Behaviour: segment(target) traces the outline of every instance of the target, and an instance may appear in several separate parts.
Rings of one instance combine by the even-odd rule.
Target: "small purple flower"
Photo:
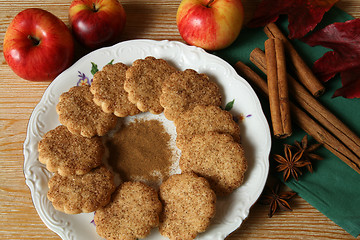
[[[94,225],[95,227],[96,225],[94,219],[93,217],[93,219],[90,223]],[[95,214],[97,212],[94,212],[94,216]]]
[[[89,78],[83,73],[79,71],[78,72],[79,74],[78,75],[79,79],[77,83],[77,86],[82,86],[91,85],[93,79],[89,80]]]
[[[252,116],[252,114],[244,115],[245,114],[241,114],[238,116],[233,116],[234,121],[237,123],[238,123],[245,120],[247,118],[253,117]]]

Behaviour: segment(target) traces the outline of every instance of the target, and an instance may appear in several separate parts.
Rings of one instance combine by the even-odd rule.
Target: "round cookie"
[[[228,133],[233,137],[236,142],[240,142],[240,126],[234,121],[231,113],[216,106],[208,105],[210,106],[198,105],[193,108],[187,111],[178,118],[173,121],[176,127],[177,136],[176,141],[178,148],[182,149],[186,142],[190,141],[193,136],[199,134],[204,134],[205,132],[209,132]]]
[[[162,210],[162,205],[155,190],[141,182],[126,182],[120,185],[113,195],[110,203],[104,207],[97,210],[95,214],[94,221],[96,225],[96,230],[99,235],[107,240],[112,239],[134,240],[138,238],[145,238],[150,232],[152,228],[158,226],[159,222],[159,215]]]
[[[80,135],[72,134],[65,126],[61,125],[47,132],[39,142],[38,146],[39,160],[41,163],[46,164],[47,169],[52,172],[56,172],[63,176],[76,175],[82,175],[101,165],[102,163],[102,158],[105,152],[105,148],[100,137],[87,138]]]
[[[114,113],[115,116],[121,117],[132,116],[141,112],[135,105],[128,100],[128,93],[124,89],[124,84],[126,77],[126,71],[128,68],[125,64],[121,63],[116,63],[114,64],[109,64],[103,67],[103,69],[95,73],[93,77],[93,81],[89,90],[93,93],[94,97],[93,99],[95,103],[101,107],[104,112],[109,113]]]
[[[183,173],[181,174],[173,175],[166,180],[160,187],[160,196],[164,208],[161,219],[159,230],[162,235],[167,237],[171,240],[179,240],[177,239],[187,240],[194,239],[197,235],[197,234],[205,231],[209,225],[211,220],[215,214],[216,204],[216,196],[214,192],[210,187],[206,179],[199,177],[193,173]]]
[[[69,130],[71,132],[75,134],[79,134],[86,137],[101,136],[105,135],[108,131],[115,127],[117,121],[117,117],[112,114],[103,112],[100,107],[95,104],[93,100],[93,95],[90,91],[90,86],[74,86],[67,92],[62,93],[59,99],[59,102],[56,107],[56,110],[59,116],[59,120],[61,124],[65,125]]]
[[[244,151],[242,147],[239,143],[235,142],[231,135],[227,134],[222,134],[214,132],[208,132],[201,135],[196,135],[183,147],[179,163],[181,170],[185,172],[192,171],[198,175],[206,178],[217,195],[227,195],[240,186],[243,181],[244,174],[247,168],[247,162],[245,158]]]
[[[172,74],[169,78],[164,81],[162,88],[162,93],[160,98],[160,102],[164,109],[164,114],[167,119],[171,120],[175,120],[182,114],[186,111],[191,109],[198,105],[208,105],[221,106],[221,94],[219,88],[215,82],[210,81],[209,77],[205,74],[200,74],[195,71],[196,70],[188,69],[184,71],[179,71]]]
[[[159,99],[162,92],[161,88],[164,80],[168,78],[176,69],[168,64],[165,60],[161,59],[157,59],[153,57],[147,57],[144,59],[139,59],[133,62],[132,66],[126,71],[126,79],[124,84],[124,88],[128,93],[129,100],[133,103],[136,104],[137,108],[144,112],[148,111],[153,114],[159,114],[163,112],[163,108],[160,104]]]
[[[115,189],[114,179],[113,175],[106,167],[102,166],[94,169],[88,173],[81,175],[68,176],[64,177],[56,173],[54,175],[48,182],[49,190],[47,194],[48,199],[51,201],[55,209],[70,214],[74,214],[92,212],[109,203],[111,196]]]

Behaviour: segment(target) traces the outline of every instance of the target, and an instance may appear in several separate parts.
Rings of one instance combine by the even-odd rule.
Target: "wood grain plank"
[[[23,171],[23,143],[25,139],[28,120],[34,108],[40,100],[50,82],[31,82],[21,79],[15,75],[7,65],[2,54],[3,49],[1,43],[0,48],[0,239],[61,239],[46,227],[39,217],[33,205],[29,189],[25,183]],[[270,218],[267,217],[267,206],[256,204],[252,207],[250,214],[241,227],[226,239],[232,240],[245,239],[355,239],[301,198],[297,196],[292,203],[294,210],[290,212],[282,212]],[[173,40],[182,41],[176,26],[176,13],[180,0],[155,0],[151,1],[139,0],[121,0],[128,15],[128,19],[122,40],[127,40],[139,38],[145,38],[157,40]],[[7,27],[15,15],[22,10],[32,7],[38,7],[48,10],[60,18],[65,24],[69,25],[67,13],[71,0],[0,0],[0,38],[2,43]],[[360,17],[360,0],[342,0],[336,5],[356,17]],[[245,23],[251,18],[256,7],[260,0],[243,0],[245,12]],[[77,59],[89,51],[79,47],[76,55]]]

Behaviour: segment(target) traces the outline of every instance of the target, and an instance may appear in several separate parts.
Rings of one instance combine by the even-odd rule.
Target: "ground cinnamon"
[[[265,41],[265,55],[266,63],[268,67],[268,81],[269,97],[271,116],[273,131],[274,135],[279,138],[285,138],[291,135],[292,131],[288,93],[288,88],[286,70],[286,63],[284,49],[282,41],[279,39],[269,39]]]
[[[172,163],[172,151],[169,145],[170,136],[165,130],[161,122],[157,120],[135,120],[135,121],[121,127],[107,143],[110,154],[108,162],[113,169],[120,174],[121,178],[126,181],[135,180],[143,181],[154,186],[159,185],[159,183],[169,177]]]
[[[317,97],[323,94],[325,90],[325,88],[322,83],[318,80],[306,63],[305,63],[296,50],[284,34],[280,30],[275,23],[269,23],[264,29],[265,34],[270,38],[275,38],[280,39],[283,41],[286,51],[288,54],[290,59],[293,64],[295,72],[299,79],[302,84],[316,97]]]

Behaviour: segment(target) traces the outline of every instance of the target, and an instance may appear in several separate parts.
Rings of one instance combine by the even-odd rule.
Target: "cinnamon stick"
[[[264,27],[265,34],[270,38],[277,38],[282,40],[284,44],[286,50],[293,64],[295,72],[298,77],[300,81],[313,95],[317,97],[323,94],[325,90],[325,88],[321,82],[317,78],[312,71],[300,56],[296,50],[284,34],[280,30],[275,23],[271,23]]]
[[[292,131],[290,113],[287,82],[285,57],[284,48],[281,40],[277,39],[268,39],[265,43],[265,55],[266,61],[268,68],[268,81],[269,97],[271,117],[274,135],[279,138],[285,138],[291,135]]]
[[[351,151],[340,141],[314,120],[292,102],[290,100],[290,107],[293,119],[297,125],[310,135],[317,141],[323,144],[326,149],[327,149],[344,162],[360,174],[360,158]],[[269,95],[268,86],[265,80],[263,79],[257,74],[249,67],[245,64],[239,61],[235,65],[237,72],[247,80],[264,94],[268,96]]]
[[[331,112],[326,108],[304,88],[304,87],[288,74],[287,73],[287,77],[289,82],[289,90],[291,94],[296,100],[296,101],[300,106],[317,120],[323,126],[347,146],[354,154],[360,158],[360,138],[353,132],[341,121]],[[257,48],[251,52],[250,56],[250,60],[262,71],[266,74],[267,70],[264,52],[261,49]]]

